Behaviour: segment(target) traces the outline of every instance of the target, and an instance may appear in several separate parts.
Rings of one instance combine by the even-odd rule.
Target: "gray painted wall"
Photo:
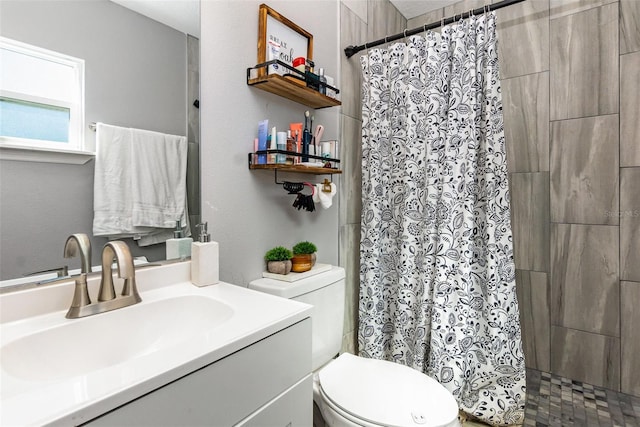
[[[327,210],[320,209],[313,213],[295,210],[291,205],[295,199],[274,182],[274,172],[248,170],[247,155],[252,149],[258,122],[266,118],[283,131],[293,121],[300,122],[307,107],[246,85],[246,69],[257,64],[257,38],[259,1],[226,1],[203,1],[201,5],[201,142],[202,218],[209,222],[212,239],[220,243],[220,276],[222,280],[245,286],[252,280],[260,277],[265,268],[263,258],[265,251],[276,245],[291,246],[299,240],[312,240],[318,247],[318,262],[338,264],[338,197],[334,197],[334,206]],[[340,50],[338,45],[339,3],[327,1],[270,1],[268,5],[314,35],[314,59],[317,67],[324,67],[328,75],[337,76],[339,69],[338,57]],[[338,108],[315,110],[315,123],[325,125],[325,139],[336,139],[339,134]],[[277,177],[282,180],[321,182],[323,177],[307,175],[283,175]],[[335,183],[342,178],[334,174]],[[341,141],[348,145],[354,141]]]
[[[186,35],[106,0],[82,1],[4,1],[0,1],[0,35],[85,59],[85,99],[87,123],[101,121],[110,124],[140,128],[181,135],[186,135],[186,81],[187,77]],[[93,215],[93,161],[81,166],[1,160],[0,165],[0,279],[17,277],[27,272],[69,264],[70,268],[79,268],[79,260],[64,260],[62,253],[66,236],[78,232],[91,234]],[[165,259],[164,243],[144,249],[129,241],[133,255],[145,255],[152,260]],[[97,238],[93,240],[93,265],[99,264],[100,249],[107,239]],[[86,137],[90,146],[95,146],[95,133],[87,130]]]

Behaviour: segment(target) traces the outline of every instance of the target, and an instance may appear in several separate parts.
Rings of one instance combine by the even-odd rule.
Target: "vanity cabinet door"
[[[308,376],[268,403],[246,419],[235,426],[238,427],[263,427],[267,426],[282,427],[307,427],[312,425],[313,411],[313,375],[309,374]]]
[[[253,413],[283,395],[287,396],[274,407],[272,412],[265,412],[264,417],[270,417],[279,408],[286,411],[291,401],[297,404],[302,395],[306,395],[305,407],[308,418],[305,422],[290,425],[312,425],[312,384],[307,378],[311,372],[311,318],[297,323],[205,367],[126,404],[85,424],[89,426],[222,426],[229,427],[245,421],[247,426],[257,425],[250,422]],[[288,396],[286,391],[293,391]]]

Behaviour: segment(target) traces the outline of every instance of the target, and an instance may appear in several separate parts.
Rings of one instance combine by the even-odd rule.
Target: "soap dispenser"
[[[191,246],[193,239],[189,237],[184,237],[184,233],[181,224],[181,220],[176,220],[176,228],[174,231],[174,237],[166,240],[166,260],[177,259],[184,260],[191,256]]]
[[[207,231],[208,223],[207,222],[195,225],[199,231],[197,241],[192,243],[191,254],[191,280],[194,285],[199,286],[206,286],[215,284],[219,282],[219,246],[217,242],[210,242],[210,236]]]

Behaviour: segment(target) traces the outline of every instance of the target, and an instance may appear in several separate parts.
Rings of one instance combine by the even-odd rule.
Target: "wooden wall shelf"
[[[270,170],[286,172],[299,173],[318,175],[323,175],[342,174],[341,170],[335,167],[315,167],[298,164],[292,164],[272,163],[260,164],[256,162],[255,156],[261,155],[278,154],[282,154],[295,157],[302,157],[303,155],[299,153],[282,150],[265,150],[254,153],[248,153],[248,166],[250,170]],[[324,158],[319,156],[307,155],[310,160],[318,161],[335,166],[340,163],[340,159],[328,158]]]
[[[337,106],[342,105],[339,100],[332,98],[306,86],[303,74],[285,64],[278,61],[290,74],[283,76],[276,74],[266,74],[266,70],[269,65],[277,61],[271,61],[266,63],[257,65],[256,67],[247,69],[247,85],[278,95],[309,107],[315,109]],[[339,92],[336,88],[332,88]]]
[[[337,174],[341,174],[343,172],[339,169],[322,167],[310,167],[298,165],[272,164],[253,164],[249,165],[249,169],[254,170],[275,170],[285,172],[301,173],[319,175]]]

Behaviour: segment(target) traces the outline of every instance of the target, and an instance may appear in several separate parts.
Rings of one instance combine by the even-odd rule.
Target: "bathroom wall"
[[[307,240],[314,242],[318,248],[318,262],[338,264],[338,216],[340,200],[334,197],[334,205],[327,211],[318,206],[316,212],[298,211],[291,206],[295,198],[274,182],[274,171],[248,170],[247,156],[252,150],[259,120],[268,119],[270,125],[285,130],[291,122],[303,122],[306,106],[246,85],[246,69],[257,64],[258,14],[260,1],[243,1],[223,0],[201,2],[201,170],[202,218],[209,223],[212,239],[220,244],[220,279],[243,286],[260,277],[265,268],[263,257],[267,250],[278,245],[290,247],[298,241]],[[328,1],[269,1],[268,5],[312,34],[314,38],[313,57],[317,67],[323,67],[328,75],[338,77],[338,13],[338,3]],[[311,111],[315,116],[314,124],[323,124],[325,129],[324,139],[338,139],[338,107]],[[322,182],[324,176],[278,173],[278,180]],[[334,174],[333,181],[339,183],[343,178]]]
[[[342,134],[340,138],[343,142],[341,151],[344,173],[341,183],[340,192],[340,264],[346,268],[346,289],[344,333],[342,350],[357,354],[357,330],[360,256],[359,252],[360,238],[361,192],[361,100],[360,96],[361,76],[359,54],[347,59],[343,51],[348,45],[358,45],[401,32],[406,28],[406,20],[388,0],[342,0],[340,6],[340,60],[342,100],[340,115]]]
[[[510,177],[517,288],[527,366],[541,370],[640,396],[640,357],[636,330],[640,317],[636,304],[640,299],[640,128],[638,100],[640,96],[640,2],[633,0],[530,0],[497,11],[505,129]],[[346,265],[357,264],[359,233],[359,154],[355,145],[344,156],[353,155],[351,180],[343,183],[352,193],[341,217],[341,246]],[[372,9],[372,3],[343,1],[341,28],[342,46],[380,38],[369,35],[366,18]],[[466,0],[407,21],[409,29],[482,6],[483,0]],[[343,97],[343,131],[359,141],[359,95],[353,94],[349,105]],[[352,278],[347,305],[354,310],[346,330],[357,322],[357,269],[349,268]],[[342,64],[343,79],[358,79],[359,61],[357,56]],[[399,28],[380,30],[387,35],[403,31]],[[353,348],[353,341],[346,340],[345,349]],[[381,8],[381,2],[374,2],[373,7]]]
[[[510,177],[517,288],[527,366],[622,392],[640,395],[640,359],[636,356],[640,348],[634,328],[640,321],[636,303],[640,300],[640,211],[640,135],[638,101],[640,93],[640,2],[633,0],[530,0],[497,11],[505,129]],[[457,5],[459,11],[483,6],[481,1],[465,1]]]
[[[107,123],[148,129],[175,134],[186,135],[186,82],[187,78],[186,35],[109,1],[15,1],[3,0],[0,4],[0,35],[85,59],[85,102],[87,123],[101,121]],[[70,268],[79,268],[78,260],[66,260],[62,257],[64,243],[68,235],[78,232],[91,234],[93,217],[93,160],[83,165],[56,164],[0,160],[0,275],[2,279],[19,277],[25,273],[69,264]],[[164,244],[142,249],[133,242],[130,246],[134,255],[146,255],[152,260],[165,259]],[[107,239],[94,238],[93,265],[99,264],[100,249]],[[87,130],[86,137],[91,146],[95,141],[95,133]]]

